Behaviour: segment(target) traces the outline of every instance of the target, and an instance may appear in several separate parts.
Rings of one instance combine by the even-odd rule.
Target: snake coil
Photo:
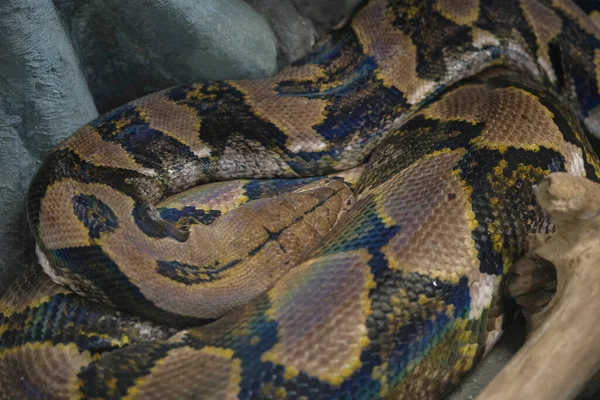
[[[369,0],[356,12],[350,23],[304,58],[269,79],[196,83],[168,89],[128,103],[90,122],[49,154],[31,183],[27,201],[28,221],[35,236],[41,266],[23,266],[20,276],[0,299],[0,398],[315,399],[440,398],[492,348],[502,331],[502,285],[511,266],[526,250],[527,237],[549,226],[535,199],[531,187],[549,172],[565,171],[600,181],[600,165],[585,136],[600,134],[600,14],[585,4],[582,9],[570,0]]]

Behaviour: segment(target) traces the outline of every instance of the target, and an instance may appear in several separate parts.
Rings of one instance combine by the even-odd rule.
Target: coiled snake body
[[[598,181],[600,167],[584,133],[600,134],[600,33],[596,11],[580,8],[569,0],[451,0],[421,1],[369,0],[356,13],[350,23],[300,61],[270,79],[200,83],[177,87],[131,102],[91,122],[49,154],[31,184],[27,202],[28,220],[38,244],[39,266],[24,267],[21,275],[0,299],[0,398],[308,398],[313,399],[436,398],[447,392],[493,345],[502,331],[502,280],[514,261],[526,251],[527,236],[547,228],[547,221],[534,200],[532,186],[550,172],[564,170]]]

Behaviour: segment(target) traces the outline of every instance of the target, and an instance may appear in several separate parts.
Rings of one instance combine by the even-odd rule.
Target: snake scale
[[[172,88],[128,103],[94,120],[50,152],[30,185],[26,210],[41,265],[22,266],[20,275],[0,298],[0,398],[283,399],[427,399],[442,397],[488,352],[501,334],[503,278],[526,249],[529,235],[551,228],[533,196],[533,185],[550,172],[565,171],[600,181],[600,166],[585,134],[600,135],[600,15],[592,2],[577,4],[569,0],[370,0],[363,3],[346,26],[335,31],[304,58],[268,79],[196,83]]]

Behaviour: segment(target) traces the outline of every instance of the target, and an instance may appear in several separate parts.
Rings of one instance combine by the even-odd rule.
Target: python
[[[23,266],[20,276],[0,299],[0,397],[5,398],[190,398],[426,399],[442,397],[490,350],[502,332],[502,299],[504,280],[513,263],[527,251],[527,237],[546,228],[548,219],[536,203],[532,187],[550,172],[562,171],[599,181],[600,165],[585,135],[600,135],[600,27],[571,0],[478,0],[395,1],[369,0],[358,9],[350,22],[301,60],[264,80],[204,82],[171,88],[128,103],[92,121],[50,152],[30,185],[27,202],[28,222],[36,239],[40,266]]]

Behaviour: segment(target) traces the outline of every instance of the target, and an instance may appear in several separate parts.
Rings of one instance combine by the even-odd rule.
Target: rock
[[[257,78],[272,75],[276,70],[277,41],[266,20],[242,0],[180,0],[158,1],[57,0],[55,3],[64,20],[74,46],[79,55],[85,75],[99,110],[105,111],[138,97],[179,83],[207,80],[246,78]]]
[[[77,58],[52,3],[44,0],[6,0],[0,3],[0,38],[0,102],[0,191],[0,293],[4,289],[14,270],[32,258],[32,240],[24,213],[24,196],[29,182],[38,165],[38,160],[48,149],[97,115],[93,100],[77,63]]]
[[[265,17],[274,31],[278,41],[278,66],[281,67],[300,58],[309,52],[315,43],[328,31],[347,20],[347,18],[362,0],[245,0]]]
[[[312,21],[318,34],[321,35],[343,22],[351,15],[353,11],[363,0],[329,0],[325,1],[321,0],[292,0],[302,16]]]
[[[277,38],[278,43],[277,47],[278,51],[278,67],[280,68],[300,58],[304,55],[308,53],[313,46],[317,38],[317,33],[312,21],[301,15],[291,0],[245,0],[267,19]]]

